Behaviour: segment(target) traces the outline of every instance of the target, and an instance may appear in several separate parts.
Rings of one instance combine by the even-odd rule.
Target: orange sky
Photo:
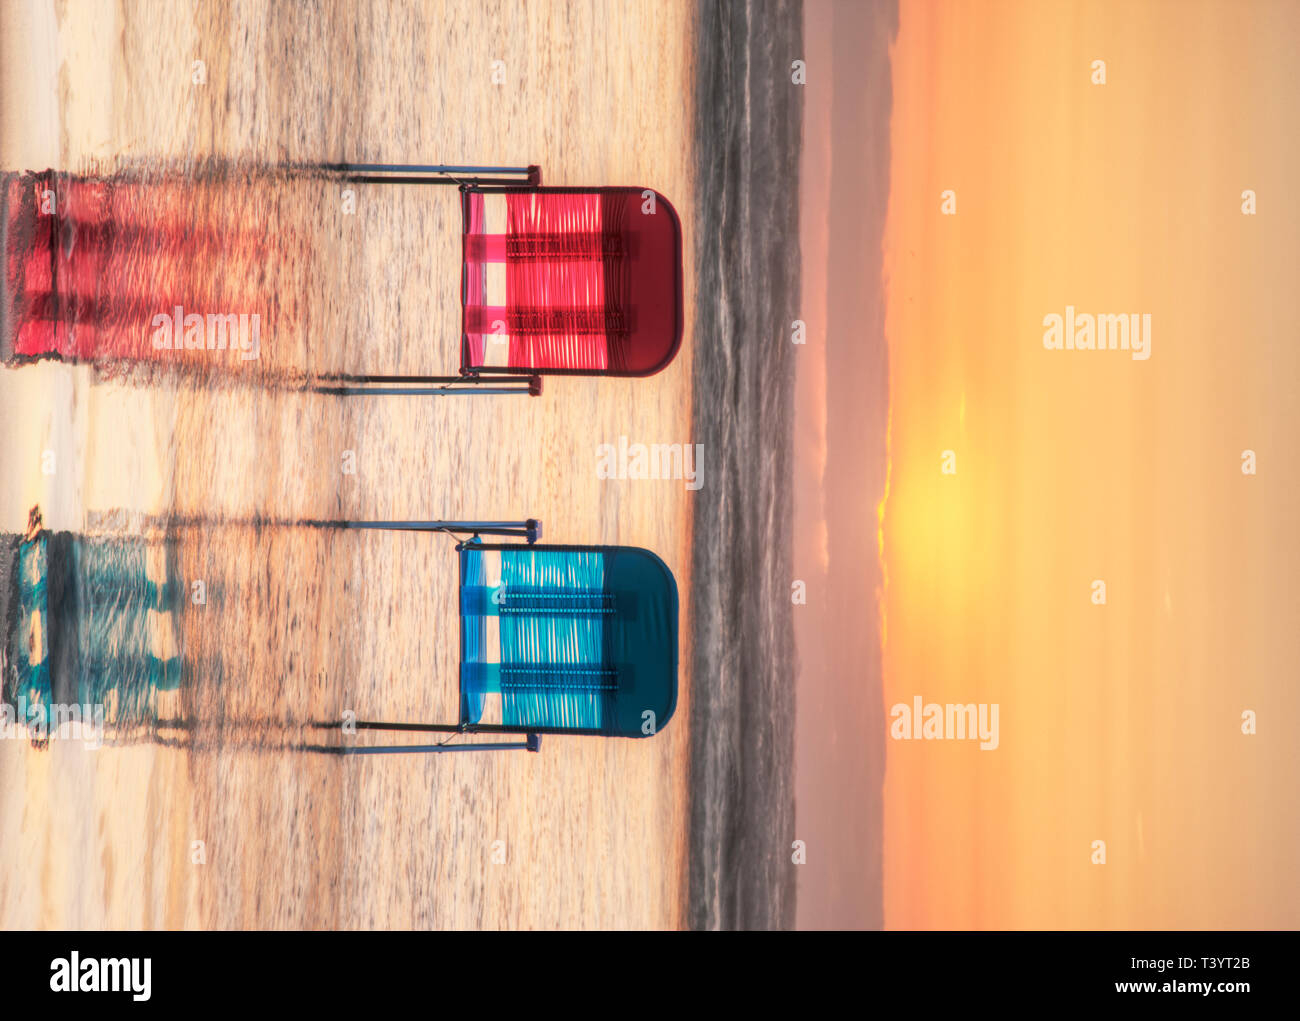
[[[1300,572],[1296,288],[1300,225],[1295,183],[1300,117],[1294,54],[1300,50],[1300,4],[1290,3],[904,3],[893,58],[892,166],[885,262],[891,405],[891,489],[885,517],[885,702],[999,703],[1000,748],[982,752],[974,742],[888,740],[884,808],[884,923],[891,927],[1291,927],[1300,925],[1297,716],[1300,712]],[[1092,313],[1150,313],[1152,350],[1146,362],[1119,351],[1045,351],[1043,317],[1070,306]],[[1258,735],[1241,735],[1241,712],[1258,713]],[[1257,192],[1258,215],[1241,214],[1243,189]],[[1106,840],[1107,864],[1091,865],[1092,840]],[[943,190],[956,190],[957,215],[941,215]],[[1257,451],[1258,475],[1242,475],[1241,454]],[[1093,579],[1107,582],[1107,605],[1092,604]],[[1094,59],[1106,61],[1106,85],[1090,83]],[[956,453],[956,475],[941,473],[942,451]]]

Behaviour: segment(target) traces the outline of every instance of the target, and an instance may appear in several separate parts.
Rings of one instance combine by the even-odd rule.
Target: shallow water
[[[697,254],[701,300],[696,326],[703,343],[694,356],[694,433],[710,439],[718,485],[701,491],[695,507],[696,542],[692,562],[696,601],[694,675],[709,681],[697,687],[692,736],[692,792],[689,922],[694,927],[757,928],[793,926],[796,875],[789,851],[794,832],[794,736],[797,665],[790,597],[793,498],[791,474],[795,347],[785,339],[800,296],[798,180],[802,92],[790,83],[790,56],[802,52],[802,9],[799,3],[765,2],[752,4],[702,3],[697,30],[702,46],[697,79],[698,202],[710,214],[701,221]]]

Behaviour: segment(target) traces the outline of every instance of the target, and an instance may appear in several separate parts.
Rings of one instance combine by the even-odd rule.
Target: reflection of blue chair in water
[[[33,538],[19,543],[12,557],[13,590],[5,622],[7,651],[3,691],[3,701],[12,707],[16,723],[46,722],[52,700],[48,632],[49,623],[47,558],[48,554],[47,534],[42,532]]]
[[[84,707],[104,706],[106,723],[125,726],[153,720],[155,692],[175,690],[181,681],[181,660],[173,611],[180,593],[169,548],[137,537],[86,537],[43,530],[19,544],[13,559],[16,595],[8,623],[9,665],[4,686],[4,701],[25,710],[17,722],[50,725],[52,706],[74,702]],[[151,578],[150,555],[159,562],[162,584]]]
[[[676,709],[678,592],[672,574],[655,554],[632,547],[536,545],[538,522],[349,522],[348,527],[389,528],[471,533],[472,538],[458,543],[461,662],[459,673],[459,720],[453,724],[356,723],[359,729],[436,732],[452,734],[523,734],[525,742],[420,746],[351,746],[341,749],[347,754],[539,748],[541,734],[575,734],[641,738],[658,733]],[[524,537],[529,544],[484,544],[478,536],[483,533]]]
[[[138,538],[77,538],[72,541],[73,573],[77,586],[78,700],[87,705],[113,704],[111,722],[141,722],[153,716],[153,692],[175,690],[181,682],[181,662],[174,616],[179,597],[179,584],[174,575],[172,555],[166,545],[156,548],[163,560],[163,579],[161,584],[149,576],[150,545]]]

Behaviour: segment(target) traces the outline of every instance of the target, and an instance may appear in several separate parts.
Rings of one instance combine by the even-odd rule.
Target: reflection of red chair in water
[[[265,237],[246,228],[232,229],[205,210],[205,222],[195,222],[195,185],[181,178],[145,182],[107,177],[85,177],[46,172],[8,176],[0,193],[0,224],[5,250],[0,355],[5,361],[45,358],[92,362],[194,362],[216,347],[229,352],[232,366],[240,365],[240,317],[260,314],[259,297],[242,289],[234,269],[265,265],[269,250]],[[190,346],[184,342],[187,314]],[[251,339],[244,340],[245,361]],[[181,308],[180,323],[171,322]]]

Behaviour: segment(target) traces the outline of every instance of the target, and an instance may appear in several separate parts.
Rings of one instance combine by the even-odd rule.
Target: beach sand
[[[182,614],[182,645],[196,669],[174,708],[193,723],[175,747],[151,742],[89,751],[74,742],[0,741],[0,845],[11,865],[0,877],[0,925],[20,927],[677,927],[685,916],[691,495],[680,482],[598,480],[594,447],[622,436],[652,444],[689,441],[691,315],[681,357],[660,376],[638,381],[549,380],[542,398],[350,399],[160,381],[148,386],[104,382],[91,367],[45,364],[0,371],[0,529],[22,530],[28,507],[39,502],[49,527],[76,530],[110,508],[212,519],[178,544],[183,581],[205,580],[210,598]],[[325,5],[322,14],[253,1],[226,5],[7,4],[3,10],[2,168],[82,170],[97,161],[140,159],[155,167],[206,158],[257,161],[339,159],[542,164],[548,184],[644,184],[671,197],[686,228],[686,308],[692,307],[690,11],[649,2],[592,9],[584,4]],[[215,521],[254,514],[322,518],[541,517],[550,541],[642,545],[658,552],[676,574],[682,596],[682,691],[676,720],[651,742],[549,737],[541,753],[343,760],[291,750],[305,723],[353,709],[364,718],[449,718],[456,658],[454,559],[444,538],[244,529]],[[278,367],[424,372],[454,369],[458,321],[459,217],[453,189],[362,189],[356,217],[341,215],[335,187],[309,182],[248,201],[292,228],[292,244],[272,238],[283,319],[270,359]],[[492,84],[492,60],[504,60],[505,84]],[[354,452],[358,473],[342,474],[344,451]],[[192,83],[193,61],[204,61],[206,84]],[[45,449],[55,452],[55,474],[41,472]]]

